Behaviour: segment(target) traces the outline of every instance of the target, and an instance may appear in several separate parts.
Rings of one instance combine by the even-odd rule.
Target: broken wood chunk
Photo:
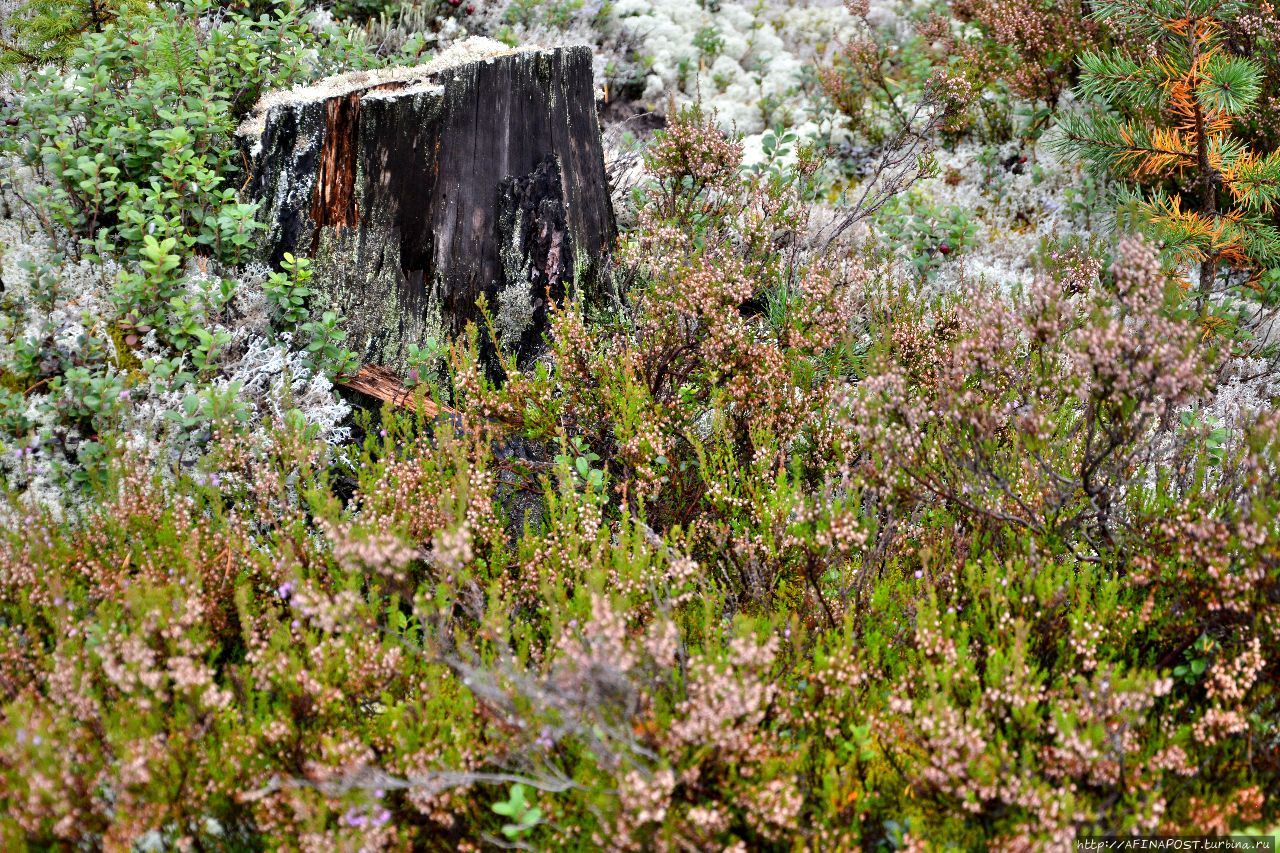
[[[400,382],[399,378],[390,369],[377,365],[363,365],[354,375],[337,379],[337,385],[379,401],[391,404],[396,407],[415,411],[420,405],[427,418],[435,418],[444,413],[453,414],[453,412],[440,406],[429,398],[419,400],[413,391]]]

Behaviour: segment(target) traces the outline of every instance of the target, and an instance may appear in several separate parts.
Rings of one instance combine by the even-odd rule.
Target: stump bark
[[[260,203],[260,217],[268,225],[267,261],[277,269],[286,251],[313,259],[314,284],[346,318],[350,344],[364,360],[402,373],[409,346],[460,333],[468,323],[481,321],[476,299],[485,294],[501,343],[524,360],[532,355],[546,324],[547,299],[562,299],[570,285],[580,287],[589,300],[597,293],[600,261],[614,239],[615,229],[596,114],[590,49],[511,50],[493,41],[472,39],[425,66],[339,76],[308,88],[267,96],[239,133],[252,166],[248,195]]]

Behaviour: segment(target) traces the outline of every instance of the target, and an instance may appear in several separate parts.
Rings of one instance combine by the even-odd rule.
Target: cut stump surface
[[[269,226],[266,259],[277,269],[286,252],[312,258],[313,284],[347,320],[350,345],[363,360],[404,374],[409,345],[440,341],[481,320],[476,301],[484,293],[502,345],[524,359],[532,354],[546,324],[546,298],[560,299],[575,281],[591,299],[601,259],[613,242],[615,230],[596,115],[590,48],[511,49],[487,39],[471,39],[423,66],[338,76],[309,87],[266,96],[239,132],[253,169],[247,193],[261,204],[259,217]]]

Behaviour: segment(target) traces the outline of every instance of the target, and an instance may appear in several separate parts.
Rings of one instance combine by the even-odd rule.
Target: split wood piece
[[[414,411],[420,406],[425,416],[434,419],[442,414],[457,415],[453,410],[441,406],[428,398],[419,399],[412,390],[403,385],[391,371],[384,367],[376,365],[364,365],[353,376],[339,379],[335,384],[382,402],[390,403],[396,407]]]

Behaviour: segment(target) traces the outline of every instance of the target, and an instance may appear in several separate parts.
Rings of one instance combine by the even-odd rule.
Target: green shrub
[[[207,0],[193,0],[130,14],[91,33],[69,54],[66,72],[54,69],[33,73],[17,91],[22,107],[4,136],[2,148],[33,168],[42,181],[21,187],[51,234],[61,237],[61,228],[93,242],[99,253],[136,258],[144,235],[178,240],[185,254],[195,250],[231,264],[241,261],[254,238],[253,207],[237,203],[235,188],[244,180],[233,137],[237,124],[265,90],[291,85],[348,61],[343,43],[317,37],[308,26],[301,6],[281,4],[258,20],[234,13],[216,27],[202,24],[217,8]],[[325,66],[318,66],[308,52],[322,46]]]
[[[23,417],[31,383],[52,384],[61,413],[43,442],[1,449],[8,472],[48,465],[55,443],[84,445],[78,475],[88,500],[60,518],[18,493],[0,505],[0,839],[2,847],[421,849],[522,845],[535,849],[1051,849],[1082,834],[1254,832],[1280,821],[1277,689],[1280,655],[1280,419],[1271,411],[1220,418],[1208,410],[1223,354],[1206,341],[1155,248],[1136,236],[1118,242],[1108,263],[1084,240],[1044,245],[1037,282],[1012,294],[980,286],[929,297],[899,286],[865,255],[807,247],[823,161],[810,146],[744,171],[741,146],[696,108],[680,111],[648,147],[635,218],[613,259],[612,301],[589,311],[573,300],[552,306],[548,352],[526,371],[506,362],[501,384],[482,365],[478,330],[413,351],[419,392],[441,405],[361,415],[359,441],[333,448],[283,390],[274,416],[252,420],[238,385],[201,377],[198,312],[227,308],[221,286],[181,286],[175,277],[199,222],[139,236],[116,289],[134,324],[121,332],[167,337],[167,352],[123,371],[89,323],[74,342],[45,315],[6,354],[3,423]],[[137,380],[179,397],[166,419],[200,449],[154,459],[140,436],[112,431],[113,410]],[[332,317],[308,305],[307,263],[293,258],[262,287],[280,330],[336,345]],[[61,260],[29,270],[30,306],[66,313],[60,288],[93,264]],[[932,221],[967,234],[965,217],[943,208]],[[927,207],[887,206],[904,230]]]
[[[892,198],[876,215],[876,223],[888,245],[906,248],[912,268],[923,281],[933,278],[944,264],[973,247],[976,241],[977,225],[963,206],[939,206],[916,191]]]
[[[39,471],[74,470],[100,447],[96,438],[134,407],[86,404],[105,397],[93,389],[127,385],[135,403],[204,395],[245,350],[246,337],[231,328],[237,316],[233,298],[244,295],[243,265],[253,258],[263,226],[255,220],[256,206],[242,202],[236,189],[245,178],[233,137],[237,124],[266,89],[291,85],[364,57],[340,36],[312,29],[303,6],[285,2],[256,18],[203,0],[121,10],[118,18],[83,36],[62,67],[47,66],[18,81],[14,115],[0,128],[0,149],[10,167],[4,189],[22,206],[23,226],[44,232],[31,235],[34,260],[24,261],[26,282],[0,299],[17,322],[0,327],[2,367],[27,394],[0,399],[0,417],[12,430],[2,441],[49,451]],[[353,356],[342,347],[341,318],[318,304],[295,304],[276,329],[307,356],[307,370],[336,374],[353,369]]]

